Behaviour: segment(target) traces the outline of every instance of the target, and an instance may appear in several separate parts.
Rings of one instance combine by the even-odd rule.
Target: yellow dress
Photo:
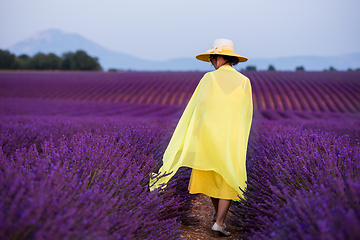
[[[171,174],[162,178],[154,185],[152,180],[150,184],[151,190],[158,188],[160,184],[166,184],[181,166],[193,168],[193,170],[189,186],[190,193],[203,193],[209,196],[224,199],[238,199],[237,194],[242,198],[242,193],[239,188],[245,190],[247,177],[246,172],[246,153],[253,112],[251,85],[249,79],[229,66],[223,66],[216,70],[206,73],[200,81],[182,115],[179,121],[163,157],[163,165],[158,172]]]

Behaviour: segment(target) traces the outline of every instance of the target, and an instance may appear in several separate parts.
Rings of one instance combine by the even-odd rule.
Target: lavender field
[[[175,175],[164,192],[150,192],[148,188],[150,173],[157,171],[161,164],[161,158],[177,122],[193,91],[204,73],[200,72],[123,72],[111,73],[69,72],[0,72],[0,239],[181,239],[180,226],[188,224],[193,196],[186,192],[191,169],[183,168]],[[238,237],[244,239],[360,239],[360,149],[358,140],[360,136],[360,72],[331,72],[242,72],[252,81],[254,106],[254,119],[251,131],[247,156],[248,186],[244,194],[245,198],[233,203],[231,224],[240,228]]]

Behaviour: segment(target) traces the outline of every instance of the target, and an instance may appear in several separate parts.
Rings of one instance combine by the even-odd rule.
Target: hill
[[[204,71],[208,71],[212,69],[211,65],[196,60],[195,57],[191,58],[182,58],[165,61],[150,61],[134,57],[130,55],[110,50],[78,34],[64,32],[54,29],[48,30],[36,33],[32,36],[9,47],[8,50],[16,55],[27,54],[31,56],[39,52],[48,53],[52,52],[60,56],[65,52],[71,51],[75,51],[80,49],[86,51],[90,56],[99,58],[99,61],[103,69],[115,68],[125,70],[163,71],[192,71],[197,70]],[[360,53],[346,54],[348,55],[326,57],[322,56],[301,56],[274,58],[253,59],[249,56],[250,60],[244,64],[239,64],[238,69],[244,69],[250,65],[255,66],[261,70],[266,70],[271,63],[278,70],[294,70],[298,66],[304,66],[306,70],[312,70],[319,71],[327,69],[331,66],[338,70],[343,70],[360,68]]]

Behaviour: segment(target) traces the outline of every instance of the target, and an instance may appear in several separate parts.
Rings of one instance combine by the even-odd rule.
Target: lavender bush
[[[157,171],[161,164],[161,158],[175,126],[175,121],[147,119],[146,125],[136,118],[98,117],[62,117],[8,116],[0,120],[0,207],[0,239],[175,239],[180,237],[179,223],[190,224],[188,216],[194,196],[188,193],[187,188],[191,170],[187,168],[181,168],[163,192],[152,192],[148,191],[149,173]],[[233,204],[234,224],[244,229],[243,237],[254,239],[357,239],[359,235],[360,208],[359,165],[358,121],[339,122],[322,120],[314,121],[296,120],[270,121],[255,119],[251,133],[248,151],[248,188],[240,202]]]
[[[234,223],[246,230],[244,236],[254,239],[358,239],[360,231],[360,190],[359,186],[360,182],[360,162],[359,142],[346,135],[340,136],[332,132],[324,132],[304,128],[300,126],[282,126],[278,123],[264,122],[256,126],[260,131],[252,132],[248,152],[248,187],[239,203],[233,204],[233,212],[236,217]]]
[[[168,184],[168,188],[161,192],[148,192],[149,172],[156,172],[161,164],[161,158],[175,126],[187,102],[204,73],[198,72],[123,72],[114,74],[102,73],[15,73],[5,72],[0,74],[0,239],[173,239],[179,237],[179,223],[190,223],[188,216],[193,195],[189,195],[187,188],[191,169],[181,168]],[[359,119],[359,72],[260,72],[246,71],[242,72],[251,79],[254,97],[254,123],[252,127],[248,152],[248,187],[244,194],[245,198],[233,205],[234,224],[244,229],[243,237],[255,239],[359,239],[360,220],[359,153],[360,124]]]
[[[189,201],[177,186],[183,182],[172,181],[173,188],[168,188],[162,192],[150,192],[148,188],[149,176],[156,168],[167,143],[169,134],[159,127],[140,125],[123,128],[102,128],[94,132],[71,133],[71,129],[62,124],[59,132],[68,131],[72,137],[60,137],[55,140],[51,138],[53,134],[47,135],[47,125],[51,130],[57,122],[47,124],[40,121],[28,127],[29,121],[24,123],[1,125],[2,145],[0,151],[0,190],[1,194],[0,203],[0,239],[169,239],[175,239],[179,234],[179,221],[186,212]],[[46,130],[37,132],[38,127]],[[39,133],[45,133],[40,139]]]
[[[124,117],[75,117],[53,116],[1,116],[0,121],[0,145],[5,155],[13,153],[17,149],[28,148],[32,145],[35,144],[38,150],[41,151],[40,147],[43,142],[52,139],[55,145],[58,146],[61,138],[72,138],[73,135],[79,132],[87,132],[94,133],[98,131],[102,132],[113,131],[118,131],[123,132],[125,138],[131,135],[127,136],[131,128],[127,127],[132,125],[137,126],[148,126],[153,133],[158,132],[168,137],[168,132],[172,130],[174,126],[173,121],[165,120],[160,121],[147,118],[145,124],[143,119]],[[135,141],[132,145],[142,145]],[[159,141],[166,141],[163,136]],[[127,128],[127,133],[122,131]],[[153,145],[158,149],[163,149]]]

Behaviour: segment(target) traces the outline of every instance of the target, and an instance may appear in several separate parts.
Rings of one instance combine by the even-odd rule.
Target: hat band
[[[212,54],[221,53],[225,52],[223,53],[234,53],[234,49],[233,46],[225,45],[224,45],[220,47],[213,47],[209,50],[205,52],[208,54]]]

